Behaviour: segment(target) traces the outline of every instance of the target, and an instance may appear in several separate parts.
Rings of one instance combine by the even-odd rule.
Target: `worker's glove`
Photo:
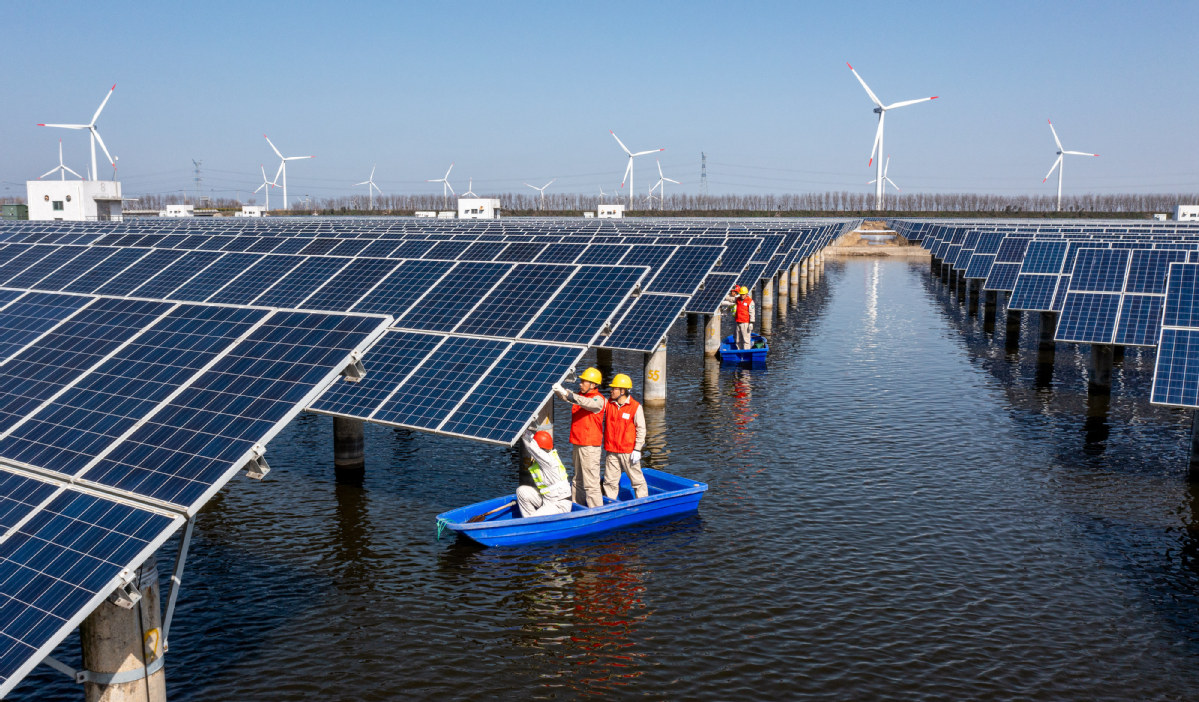
[[[634,464],[640,463],[642,455],[641,451],[637,450],[634,450],[631,455],[631,459]]]
[[[552,387],[553,390],[556,394],[564,399],[566,399],[569,395],[568,391],[559,383],[554,383]]]
[[[532,429],[527,429],[524,435],[524,439],[529,442],[534,441],[535,434]]]

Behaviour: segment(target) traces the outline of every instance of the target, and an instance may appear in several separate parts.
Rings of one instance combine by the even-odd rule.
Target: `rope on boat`
[[[435,521],[437,521],[437,540],[439,541],[444,530],[448,525],[448,521],[439,518]]]

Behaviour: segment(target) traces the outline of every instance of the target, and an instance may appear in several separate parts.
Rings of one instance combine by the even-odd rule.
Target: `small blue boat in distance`
[[[736,347],[734,334],[727,336],[721,345],[718,353],[723,363],[734,363],[750,365],[765,365],[769,348],[765,338],[759,334],[751,334],[751,348],[742,350]]]
[[[440,535],[442,529],[452,530],[486,546],[511,546],[570,539],[608,531],[631,525],[696,511],[707,485],[646,467],[643,471],[649,490],[648,497],[634,498],[627,475],[622,475],[618,500],[605,499],[602,506],[590,508],[575,503],[570,513],[523,518],[514,502],[515,495],[502,496],[445,512],[436,517]],[[470,523],[471,518],[505,506],[510,501],[511,506],[488,516],[482,521]]]

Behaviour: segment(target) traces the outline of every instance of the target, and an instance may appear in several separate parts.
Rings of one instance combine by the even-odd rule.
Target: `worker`
[[[602,382],[602,375],[595,367],[589,367],[579,375],[579,392],[567,391],[559,382],[553,386],[554,392],[563,400],[571,403],[571,425],[569,440],[573,447],[573,498],[575,502],[591,507],[602,506],[601,466],[600,462],[603,439],[603,426],[605,399],[598,389]]]
[[[734,287],[723,303],[734,308],[734,319],[736,326],[735,343],[737,348],[742,350],[752,348],[752,328],[756,318],[755,306],[746,286]]]
[[[565,513],[571,511],[572,507],[570,484],[566,469],[553,445],[552,435],[545,430],[534,432],[528,429],[524,435],[524,445],[533,462],[527,467],[535,486],[521,485],[517,488],[516,495],[517,504],[522,517],[529,517]]]
[[[632,382],[628,375],[616,374],[610,384],[610,395],[605,412],[604,448],[607,453],[605,460],[603,490],[605,496],[614,500],[618,498],[621,473],[627,474],[635,497],[648,497],[648,489],[640,463],[646,432],[644,413],[640,404],[631,396]]]

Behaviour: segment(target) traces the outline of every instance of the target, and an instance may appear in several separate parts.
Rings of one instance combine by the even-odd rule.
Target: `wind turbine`
[[[473,191],[473,178],[468,178],[468,190],[463,193],[464,198],[468,196],[474,198],[478,197]]]
[[[314,158],[314,156],[302,156],[284,157],[264,133],[264,139],[266,139],[271,148],[281,160],[280,165],[274,180],[277,182],[281,173],[283,180],[282,184],[284,204],[283,209],[287,211],[288,207],[287,182],[286,163],[289,161]]]
[[[1059,174],[1057,190],[1057,201],[1056,210],[1061,211],[1062,181],[1062,175],[1064,168],[1064,155],[1069,155],[1092,156],[1096,157],[1099,155],[1077,151],[1070,151],[1064,150],[1050,119],[1048,121],[1058,150],[1056,159],[1043,181],[1043,183],[1047,181],[1056,168]]]
[[[456,194],[448,181],[448,177],[454,165],[453,161],[442,179],[434,179],[426,180],[426,182],[434,183],[439,182],[443,183],[443,206],[448,207],[448,196],[446,193],[447,188],[452,193]]]
[[[539,187],[524,183],[524,185],[540,192],[539,210],[543,209],[544,203],[544,193],[545,189],[549,187],[556,179],[556,178],[548,182],[543,186]]]
[[[900,188],[886,175],[889,169],[890,155],[888,155],[882,172],[882,176],[885,184],[889,184],[898,192],[900,192]],[[872,180],[867,182],[870,184],[874,184],[876,180]]]
[[[65,180],[65,173],[69,172],[82,180],[84,178],[68,167],[66,167],[63,161],[62,144],[62,140],[59,138],[59,165],[55,168],[49,171],[38,178],[39,180],[54,173],[54,172],[61,171],[61,180]]]
[[[267,180],[265,173],[265,166],[260,164],[260,168],[263,178],[263,183],[256,189],[252,192],[255,194],[260,190],[266,189],[265,196],[265,206],[267,211],[270,212],[269,203],[269,195],[271,187],[278,187],[277,183],[273,181]]]
[[[376,190],[382,195],[381,191],[373,181],[373,177],[376,166],[373,164],[370,176],[367,181],[356,183],[355,187],[363,185],[368,185],[368,193],[370,200],[369,209],[373,211],[373,195]]]
[[[626,168],[625,175],[622,179],[621,186],[623,189],[626,178],[629,184],[629,208],[632,209],[634,199],[633,176],[633,162],[635,157],[649,154],[657,152],[664,151],[664,148],[655,149],[633,153],[624,145],[614,133],[611,129],[610,132],[622,149],[629,157],[628,164]]]
[[[599,203],[603,203],[607,195],[603,190],[601,186],[603,185],[599,186],[599,199],[600,197]]]
[[[36,126],[52,127],[79,130],[89,130],[91,137],[91,169],[89,173],[94,177],[98,178],[96,155],[96,146],[97,140],[115,169],[115,161],[111,156],[98,132],[96,125],[98,118],[115,89],[115,83],[96,111],[88,124],[40,124]]]
[[[667,178],[663,175],[660,163],[656,158],[656,161],[660,177],[656,185],[651,189],[651,193],[654,188],[659,189],[659,196],[658,194],[660,208],[664,208],[664,182],[671,182],[675,184],[681,184],[679,181]]]
[[[938,99],[939,96],[896,102],[886,106],[882,103],[852,66],[847,62],[848,66],[876,106],[873,111],[879,115],[878,126],[875,137],[868,166],[872,164],[876,165],[876,177],[875,181],[876,193],[876,209],[882,210],[884,206],[884,178],[882,158],[884,137],[884,124],[886,111],[922,102]],[[876,164],[876,154],[879,157]]]

